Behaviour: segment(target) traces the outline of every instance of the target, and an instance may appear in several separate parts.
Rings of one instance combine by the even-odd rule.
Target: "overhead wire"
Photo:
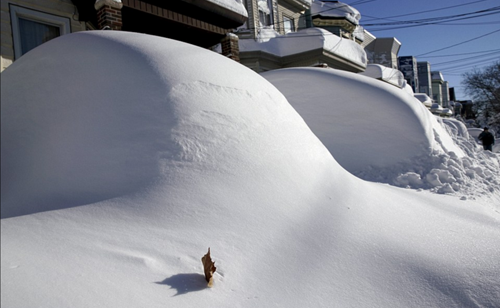
[[[458,62],[462,62],[471,60],[473,60],[469,57],[465,58],[461,58],[453,60],[443,62],[433,63],[433,67],[438,66],[447,65],[445,64],[450,64]],[[495,57],[500,57],[499,53],[496,51],[492,52],[486,53],[485,54],[478,56],[476,56],[472,59],[476,60],[480,58],[487,57],[493,55],[497,56]]]
[[[390,18],[401,17],[407,16],[416,15],[424,13],[432,12],[454,8],[458,7],[465,6],[481,2],[490,1],[488,0],[477,0],[479,1],[475,1],[463,4],[456,5],[440,8],[438,8],[430,10],[416,12],[398,15],[391,16],[387,17],[375,17],[367,15],[363,15],[371,18],[373,18],[369,20],[376,20],[380,19],[385,20],[390,20]]]
[[[378,31],[394,29],[400,29],[419,26],[430,25],[453,25],[452,22],[500,14],[500,6],[496,6],[485,9],[461,14],[429,18],[401,21],[395,21],[387,23],[375,23],[362,25],[363,27],[376,26],[394,26],[399,25],[399,27],[387,27],[383,29],[370,29],[370,31]],[[493,34],[499,32],[500,29],[479,36],[456,44],[430,51],[416,56],[419,57],[458,46]],[[443,10],[487,1],[489,0],[481,0],[463,4],[450,6],[437,9],[410,13],[393,16],[388,18],[416,15],[432,11]],[[286,38],[286,39],[329,35],[338,36],[330,33],[321,33],[319,34],[296,34],[284,36],[279,36],[276,38]],[[353,5],[359,5],[375,1],[377,0],[360,0],[344,5],[347,7]],[[469,67],[488,60],[497,58],[489,58],[477,61],[464,65],[461,63],[460,67]],[[315,15],[341,8],[343,6],[338,6],[336,7],[329,7],[322,11],[313,13]],[[456,68],[454,66],[442,68],[441,71],[449,71]],[[275,21],[272,26],[280,26],[284,22],[279,21]],[[446,63],[453,63],[460,60],[454,60],[452,61],[444,62],[443,65]],[[492,54],[485,51],[483,57]],[[493,21],[488,24],[495,24],[500,22]],[[475,53],[465,53],[468,54],[484,53],[482,52],[477,52]],[[429,58],[440,56],[428,56]],[[256,28],[246,28],[252,30]],[[485,25],[484,21],[481,25]],[[382,19],[389,19],[387,18],[379,18]],[[457,25],[464,25],[462,24],[454,24]],[[435,65],[442,65],[440,64],[432,64]]]
[[[454,54],[441,55],[429,56],[425,57],[427,58],[431,58],[446,57],[459,56],[464,55],[468,55],[482,53],[486,53],[496,51],[500,51],[500,49],[491,49],[493,50],[480,51],[464,53]]]
[[[490,14],[492,14],[487,12],[494,12],[500,10],[500,6],[496,6],[490,8],[471,12],[465,13],[446,16],[441,16],[429,18],[425,18],[412,20],[408,20],[387,22],[380,23],[364,24],[364,26],[376,26],[395,25],[412,23],[416,23],[431,22],[436,20],[451,19],[462,17],[470,15],[486,13]]]
[[[434,50],[418,55],[416,57],[421,56],[440,51],[452,48],[478,39],[491,35],[495,33],[500,32],[500,28],[496,30],[479,36],[462,42],[455,44],[442,48]]]
[[[481,64],[481,66],[487,66],[488,63],[491,63],[500,60],[500,56],[497,56],[486,59],[479,60],[466,64],[462,64],[444,68],[440,69],[440,71],[453,71],[465,69],[476,66],[476,64]]]
[[[401,21],[382,23],[366,24],[362,24],[363,27],[368,28],[373,26],[377,26],[380,28],[370,28],[369,31],[372,32],[392,30],[431,25],[444,25],[451,22],[477,18],[493,15],[500,14],[500,6],[495,7],[483,10],[461,14],[422,19]]]

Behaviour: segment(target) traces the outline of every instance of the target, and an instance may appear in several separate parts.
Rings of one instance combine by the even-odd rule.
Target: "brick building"
[[[145,33],[175,39],[206,48],[222,43],[223,48],[222,53],[238,61],[237,37],[230,35],[232,31],[247,21],[247,13],[241,1],[229,0],[200,0],[196,1],[184,0],[75,0],[1,0],[1,70],[5,69],[14,61],[33,48],[57,36],[79,31],[109,29]]]

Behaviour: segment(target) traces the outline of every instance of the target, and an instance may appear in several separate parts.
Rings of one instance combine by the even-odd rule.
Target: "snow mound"
[[[281,93],[265,79],[238,63],[207,50],[159,37],[124,32],[100,31],[65,35],[29,52],[2,73],[1,121],[2,145],[2,216],[1,225],[1,307],[19,308],[43,306],[82,308],[91,306],[128,308],[193,307],[322,307],[327,306],[350,307],[493,307],[500,301],[499,260],[500,232],[497,213],[477,201],[457,202],[457,198],[397,188],[361,180],[344,171]],[[216,268],[214,288],[207,288],[200,259],[210,246]]]
[[[215,53],[200,57],[204,50],[172,41],[160,41],[156,44],[145,44],[151,40],[148,36],[101,32],[85,32],[58,39],[54,43],[46,44],[22,58],[2,74],[2,166],[2,217],[6,217],[91,203],[139,191],[180,166],[179,160],[195,163],[204,161],[206,166],[222,161],[227,162],[222,173],[231,171],[231,161],[226,157],[229,152],[233,158],[244,154],[247,163],[269,159],[277,154],[261,144],[255,144],[255,134],[276,125],[289,130],[272,129],[271,134],[281,134],[281,144],[272,144],[268,148],[280,148],[300,160],[316,156],[324,150],[321,144],[313,146],[309,152],[303,154],[299,144],[286,143],[286,136],[302,137],[306,143],[314,138],[303,122],[280,93],[272,85],[250,70]],[[245,83],[227,78],[225,71],[215,69],[222,66],[238,72]],[[85,62],[74,60],[92,53],[98,45],[100,52]],[[207,67],[207,58],[213,69],[210,74],[200,75],[199,70]],[[191,135],[177,133],[179,125],[189,126]],[[225,128],[223,136],[212,136],[217,128]],[[236,140],[231,134],[240,130],[246,133]],[[126,46],[118,58],[115,51],[122,46]],[[191,138],[204,138],[202,144]],[[259,113],[257,122],[250,116]],[[211,127],[203,127],[201,123],[210,123]],[[260,158],[247,153],[259,153]],[[73,56],[61,57],[62,52]],[[77,80],[67,76],[78,76]]]
[[[485,153],[470,142],[464,125],[458,121],[436,118],[410,93],[380,81],[356,74],[331,69],[309,68],[294,68],[268,72],[261,74],[277,87],[300,114],[341,165],[350,172],[365,180],[387,183],[401,187],[430,190],[439,193],[454,194],[469,197],[500,193],[500,177],[496,171],[499,165],[498,155]]]

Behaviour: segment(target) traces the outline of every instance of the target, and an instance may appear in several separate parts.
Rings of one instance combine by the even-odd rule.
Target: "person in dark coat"
[[[479,134],[478,139],[482,142],[484,150],[487,150],[492,151],[492,148],[495,142],[495,139],[492,133],[490,131],[489,133],[488,127],[485,127],[483,131]]]

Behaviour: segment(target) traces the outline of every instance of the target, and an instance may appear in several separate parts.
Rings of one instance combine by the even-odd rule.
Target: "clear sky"
[[[377,37],[396,37],[402,44],[399,56],[415,56],[418,61],[427,61],[431,63],[431,69],[442,72],[444,79],[449,82],[449,86],[454,88],[458,100],[471,99],[464,92],[461,83],[463,73],[476,69],[480,69],[492,64],[496,61],[500,61],[500,0],[351,0],[341,1],[350,5],[362,13],[360,23],[370,32]]]

